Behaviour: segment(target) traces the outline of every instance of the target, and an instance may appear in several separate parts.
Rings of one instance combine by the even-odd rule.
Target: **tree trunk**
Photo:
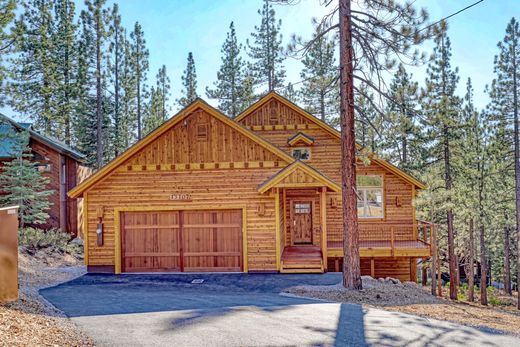
[[[350,289],[362,289],[360,270],[360,263],[358,243],[359,238],[358,231],[357,204],[356,179],[356,156],[354,124],[354,102],[353,79],[353,53],[351,23],[350,0],[339,0],[340,44],[340,75],[341,87],[340,91],[341,103],[341,131],[342,163],[341,167],[342,173],[342,197],[344,241],[343,285]]]
[[[432,233],[432,254],[431,275],[432,279],[431,288],[431,294],[435,296],[436,294],[436,289],[437,281],[436,274],[438,257],[437,254],[437,242],[436,227],[433,223],[433,217],[432,219],[432,223],[430,232]]]
[[[485,230],[482,219],[481,221],[479,237],[480,241],[480,265],[481,269],[480,286],[480,301],[482,305],[488,305],[487,294],[487,270],[488,272],[487,265],[486,253],[485,238]]]
[[[97,123],[96,138],[97,142],[96,151],[97,149],[96,158],[96,163],[99,170],[103,165],[103,146],[102,121],[103,117],[102,110],[101,70],[101,22],[101,15],[100,10],[97,10],[95,19],[96,23],[96,91],[96,119]]]
[[[114,41],[115,46],[114,51],[115,51],[114,76],[114,87],[115,91],[114,102],[114,129],[115,147],[114,145],[115,151],[115,157],[119,156],[120,137],[119,100],[119,34],[119,26],[115,24]]]
[[[519,104],[518,95],[518,84],[517,75],[518,69],[517,65],[516,49],[512,49],[512,59],[511,59],[513,66],[512,70],[513,72],[513,82],[512,89],[513,93],[514,131],[514,159],[515,163],[514,167],[515,173],[515,187],[516,209],[517,246],[517,289],[520,293],[520,150],[519,127],[518,102]],[[517,47],[517,41],[518,39],[515,34],[516,32],[513,27],[512,33],[513,37],[513,47]],[[520,311],[520,295],[518,295],[517,307]]]
[[[453,211],[450,206],[447,211],[448,244],[449,269],[450,279],[450,300],[457,300],[457,263],[455,253],[454,227],[453,222]],[[443,133],[444,139],[444,153],[445,175],[445,188],[449,195],[453,187],[452,186],[450,154],[450,149],[449,134],[447,126],[445,124]],[[448,196],[447,201],[449,206],[452,197]]]
[[[474,300],[474,221],[472,217],[469,222],[469,249],[467,262],[468,262],[467,274],[468,282],[468,301],[473,302]]]
[[[141,71],[140,66],[141,60],[139,44],[137,44],[136,65],[136,70],[137,98],[137,124],[138,140],[140,140],[142,136],[141,107]]]
[[[325,122],[325,92],[326,91],[322,90],[320,92],[320,117],[323,122]]]
[[[504,289],[507,294],[512,295],[511,280],[510,256],[510,230],[508,225],[507,224],[504,228]]]

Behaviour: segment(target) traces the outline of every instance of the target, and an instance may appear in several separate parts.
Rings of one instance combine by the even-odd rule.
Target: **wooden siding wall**
[[[283,161],[275,155],[242,134],[204,112],[199,111],[192,114],[138,152],[100,182],[87,191],[88,207],[88,259],[91,266],[115,265],[114,209],[118,208],[179,209],[207,209],[244,207],[246,210],[248,266],[250,271],[276,271],[276,228],[274,195],[257,193],[257,186],[281,169],[267,164],[265,168],[261,163]],[[101,247],[96,245],[96,210],[103,207],[104,243]],[[236,162],[247,163],[251,161],[260,162],[258,166],[243,165],[238,169],[237,165],[208,169],[199,164],[208,163]],[[191,201],[180,201],[170,200],[170,196],[177,193],[191,194]],[[206,140],[197,139],[198,125],[208,125]],[[189,164],[180,171],[168,164]],[[134,166],[142,166],[141,170],[136,170]],[[187,167],[198,167],[194,171]]]
[[[143,149],[127,161],[124,165],[128,166],[137,165],[149,165],[199,163],[254,162],[274,162],[279,161],[278,157],[247,137],[239,133],[219,120],[209,115],[204,111],[199,109]],[[206,137],[200,135],[205,126],[206,130]]]
[[[83,239],[85,239],[83,229],[84,209],[83,198],[76,199],[77,203],[77,213],[76,211],[77,219],[77,235]],[[76,181],[76,185],[81,183],[89,177],[94,171],[90,168],[82,165],[78,165],[77,168]]]
[[[242,205],[246,208],[248,248],[248,262],[250,270],[276,270],[275,239],[274,198],[268,194],[260,195],[256,190],[256,185],[270,175],[274,174],[277,170],[269,169],[238,169],[233,170],[210,170],[171,172],[158,171],[115,173],[88,192],[88,251],[89,265],[114,265],[115,250],[114,223],[114,209],[119,207],[150,208],[156,207],[159,209],[169,207],[176,209],[193,208],[208,209]],[[99,206],[104,208],[104,246],[96,246],[96,210]],[[177,192],[190,193],[192,198],[192,202],[173,201],[169,199],[170,195]],[[259,204],[264,204],[266,210],[259,216]]]
[[[415,278],[410,275],[415,273],[415,259],[411,258],[376,258],[374,261],[375,278],[385,278],[387,277],[396,278],[402,281],[415,281]],[[371,260],[366,258],[362,258],[360,264],[361,270],[361,274],[369,276],[371,275]]]
[[[33,151],[49,159],[49,160],[45,162],[51,165],[51,171],[43,173],[43,176],[49,179],[49,183],[46,188],[54,191],[49,197],[51,205],[50,209],[46,212],[50,215],[48,221],[40,227],[47,228],[60,228],[60,154],[55,150],[44,144],[31,139],[29,145]]]
[[[339,139],[287,106],[276,100],[272,99],[241,120],[242,124],[290,154],[291,148],[287,142],[289,138],[301,131],[314,139],[314,143],[311,147],[311,159],[306,162],[337,183],[341,184],[341,151]],[[385,225],[393,225],[412,224],[414,216],[413,195],[413,186],[397,176],[386,170],[373,162],[367,165],[358,160],[358,175],[366,174],[371,175],[384,175],[384,183],[385,219],[359,219],[360,225],[360,236],[362,240],[364,233],[369,233],[375,228]],[[343,240],[341,206],[341,193],[327,193],[327,218],[328,240],[333,241],[339,241]],[[395,230],[398,238],[408,238],[413,236],[413,228],[400,228]],[[399,197],[401,206],[397,206],[396,201]]]

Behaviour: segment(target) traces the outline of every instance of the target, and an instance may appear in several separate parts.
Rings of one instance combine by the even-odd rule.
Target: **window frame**
[[[302,161],[310,161],[312,157],[312,152],[310,147],[294,147],[296,148],[291,148],[291,155],[294,159]],[[306,150],[308,153],[308,159],[303,159],[297,158],[294,156],[294,152],[297,150]]]
[[[370,175],[359,175],[356,177],[363,176],[375,176],[381,178],[381,186],[363,186],[357,185],[357,191],[360,198],[361,196],[363,203],[363,214],[362,216],[358,214],[358,219],[371,220],[381,220],[385,219],[386,213],[386,208],[385,201],[386,203],[385,192],[385,182],[383,174],[372,174]],[[380,192],[381,198],[382,199],[381,204],[381,215],[375,216],[368,216],[368,192],[372,191]],[[359,213],[359,208],[356,209]]]

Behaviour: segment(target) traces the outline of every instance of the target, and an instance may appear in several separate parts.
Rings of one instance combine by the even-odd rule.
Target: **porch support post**
[[[282,210],[283,216],[283,223],[284,229],[282,230],[283,234],[282,233],[283,240],[282,238],[282,243],[284,246],[288,244],[286,243],[287,237],[287,229],[288,231],[287,222],[287,209],[286,202],[287,204],[286,193],[286,188],[283,188],[282,191],[282,206],[283,212]]]
[[[326,211],[327,213],[327,203],[326,196],[327,188],[325,187],[321,187],[320,202],[321,235],[321,246],[323,259],[323,263],[324,271],[327,271],[327,216]]]
[[[374,278],[375,278],[375,261],[373,257],[370,260],[371,277]]]
[[[281,248],[280,239],[281,241],[280,234],[280,203],[279,188],[275,188],[274,190],[275,196],[275,240],[276,246],[275,244],[276,254],[276,267],[277,271],[280,271],[281,266]]]

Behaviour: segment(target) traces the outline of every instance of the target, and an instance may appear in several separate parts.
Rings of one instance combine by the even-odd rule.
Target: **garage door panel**
[[[160,271],[242,271],[242,223],[241,210],[219,210],[217,211],[176,211],[154,212],[125,212],[122,216],[122,255],[123,271],[129,272]]]

